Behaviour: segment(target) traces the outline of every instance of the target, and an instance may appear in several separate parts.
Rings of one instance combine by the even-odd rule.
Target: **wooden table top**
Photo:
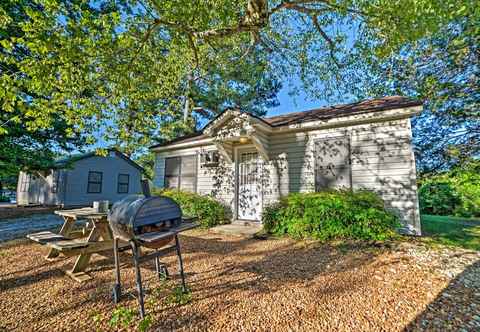
[[[107,212],[99,212],[95,209],[91,207],[85,207],[87,208],[83,208],[64,210],[58,210],[54,211],[54,213],[60,216],[64,217],[68,217],[76,219],[80,218],[83,219],[106,219],[106,218],[108,214]]]

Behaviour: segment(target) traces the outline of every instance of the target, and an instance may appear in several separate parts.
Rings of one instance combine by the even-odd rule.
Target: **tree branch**
[[[194,55],[195,65],[195,69],[198,69],[199,67],[199,60],[197,46],[196,48],[195,42],[192,36],[192,34],[188,33],[187,32],[187,37],[191,48],[192,48]]]
[[[325,32],[321,27],[318,21],[318,20],[317,16],[312,16],[312,20],[315,27],[320,34],[323,38],[328,44],[330,51],[330,56],[332,60],[337,66],[337,67],[341,67],[340,66],[336,58],[335,53],[336,48],[335,44]]]
[[[160,24],[160,23],[156,18],[149,26],[144,36],[141,41],[140,47],[138,47],[137,51],[136,51],[134,56],[131,60],[129,65],[133,64],[133,63],[138,57],[141,50],[150,37],[152,33]]]
[[[292,9],[297,10],[301,9],[305,12],[307,11],[311,13],[317,11],[321,11],[325,12],[327,8],[319,8],[305,7],[308,6],[317,5],[321,4],[334,9],[339,10],[344,10],[350,13],[365,16],[365,17],[370,16],[374,16],[372,15],[353,8],[343,7],[331,2],[327,0],[298,0],[296,1],[286,1],[282,2],[273,8],[269,13],[270,15],[283,9]]]

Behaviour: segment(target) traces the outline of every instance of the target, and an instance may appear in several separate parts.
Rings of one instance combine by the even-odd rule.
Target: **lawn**
[[[423,235],[431,238],[434,242],[480,251],[480,220],[461,218],[446,216],[422,215],[421,219],[422,225],[422,231]]]

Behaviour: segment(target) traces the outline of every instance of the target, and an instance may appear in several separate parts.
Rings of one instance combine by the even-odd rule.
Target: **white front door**
[[[238,185],[237,200],[237,207],[238,219],[251,220],[259,221],[261,217],[262,201],[262,191],[261,180],[262,162],[255,150],[239,151],[238,158],[238,162],[237,181]]]

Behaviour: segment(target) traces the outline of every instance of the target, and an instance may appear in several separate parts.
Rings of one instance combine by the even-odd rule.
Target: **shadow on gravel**
[[[314,243],[302,246],[299,242],[291,241],[275,247],[267,246],[263,249],[258,242],[262,240],[241,238],[226,241],[220,237],[207,238],[183,235],[181,239],[187,277],[187,282],[193,293],[192,306],[214,298],[214,308],[228,308],[236,306],[241,298],[258,294],[272,294],[280,290],[297,284],[312,283],[311,292],[317,296],[329,295],[336,296],[350,292],[356,287],[360,288],[370,278],[361,272],[363,266],[372,264],[378,256],[390,250],[387,246],[376,247],[371,244],[348,243],[337,246],[326,244]],[[153,327],[159,330],[186,329],[201,326],[201,330],[208,330],[211,323],[223,310],[211,310],[207,312],[197,310],[182,314],[182,319],[177,318],[174,324],[169,320],[156,322]],[[327,284],[317,283],[316,279],[342,273],[341,281]],[[207,268],[200,272],[192,272],[188,267],[198,261],[209,262]],[[175,263],[171,262],[168,267],[172,267],[177,274]],[[159,311],[153,311],[153,316],[158,315]]]
[[[0,284],[0,291],[4,291],[32,284],[37,283],[43,280],[58,277],[62,277],[64,274],[64,272],[56,267],[55,269],[43,271],[38,273],[33,274],[29,274],[18,277],[19,276],[14,276],[10,278],[2,280]]]
[[[406,327],[404,331],[480,331],[480,260],[468,267],[459,275],[454,279],[450,283],[427,307],[424,311],[420,314]]]
[[[235,306],[246,297],[265,294],[273,294],[282,289],[308,285],[313,296],[341,296],[355,289],[361,289],[370,277],[363,268],[370,264],[382,264],[375,261],[378,256],[391,250],[386,246],[376,247],[370,243],[345,243],[341,245],[334,245],[280,240],[276,244],[270,239],[263,241],[255,239],[226,239],[219,237],[182,235],[180,240],[183,254],[188,287],[192,289],[192,302],[183,306],[151,306],[146,309],[155,319],[152,330],[162,330],[191,329],[207,330],[218,315],[222,314],[224,308],[230,308]],[[60,293],[52,298],[53,304],[27,322],[17,325],[24,327],[35,322],[54,321],[61,315],[65,317],[77,317],[83,310],[82,319],[92,319],[85,314],[94,308],[108,317],[109,313],[114,307],[110,297],[110,290],[114,280],[112,254],[107,252],[104,258],[94,260],[87,271],[95,278],[86,284],[78,284],[68,280],[63,271],[74,262],[62,263],[62,268],[45,266],[37,267],[41,271],[28,271],[28,266],[23,273],[10,276],[0,282],[0,290],[10,289],[20,294],[23,286],[38,283],[38,287],[32,290],[40,297],[49,278],[58,278],[62,285]],[[179,284],[177,260],[175,254],[168,254],[163,260],[171,273],[172,279],[160,297],[154,294],[156,289],[163,287],[152,272],[156,269],[152,261],[141,266],[151,271],[143,274],[147,292],[146,301],[165,301],[166,296]],[[136,301],[131,302],[131,295],[135,295],[132,258],[129,253],[121,253],[122,281],[126,287],[121,306],[130,305],[136,309]],[[205,302],[212,304],[205,310]],[[128,278],[124,275],[129,270]]]

